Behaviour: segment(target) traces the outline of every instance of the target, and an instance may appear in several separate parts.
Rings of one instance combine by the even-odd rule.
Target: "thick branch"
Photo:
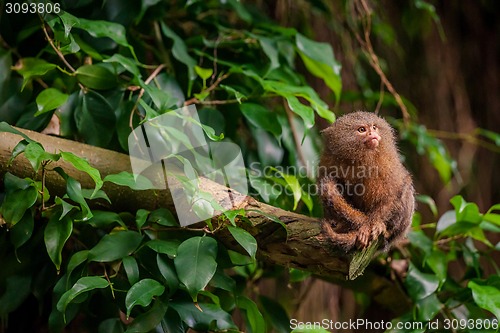
[[[250,197],[235,193],[233,202],[239,202],[236,208],[246,209],[249,222],[239,224],[252,234],[258,242],[258,257],[265,262],[306,270],[325,279],[372,294],[377,301],[395,314],[399,314],[408,309],[407,298],[395,282],[370,272],[350,283],[344,278],[348,275],[351,258],[332,246],[322,235],[320,221],[316,219],[280,209],[257,201]],[[131,170],[129,156],[120,153],[26,130],[21,130],[31,138],[41,143],[48,152],[68,151],[87,159],[89,163],[100,171],[102,176]],[[118,211],[135,211],[140,208],[152,210],[162,207],[175,211],[172,199],[168,190],[133,191],[126,187],[105,183],[104,189],[112,201],[112,206],[104,202],[100,204],[102,209]],[[41,177],[35,174],[25,156],[18,156],[9,167],[8,165],[13,149],[22,138],[17,135],[9,133],[0,133],[0,185],[2,185],[4,173],[9,172],[19,177]],[[219,204],[226,208],[231,204],[227,202],[227,188],[208,180],[202,180],[200,185],[204,191],[209,192]],[[71,176],[79,181],[83,188],[91,188],[95,185],[88,175],[75,169],[67,163],[58,162],[51,166],[60,166]],[[65,194],[65,182],[56,172],[47,172],[46,185],[51,194]],[[225,227],[216,232],[215,236],[229,248],[242,250]],[[286,226],[286,230],[281,225],[269,217],[274,215]],[[385,297],[389,291],[392,297]],[[217,224],[217,218],[212,221]]]

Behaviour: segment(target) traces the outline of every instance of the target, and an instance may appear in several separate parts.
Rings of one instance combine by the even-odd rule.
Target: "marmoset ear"
[[[332,131],[333,131],[333,124],[330,125],[330,126],[320,131],[320,134],[324,136],[326,134]]]

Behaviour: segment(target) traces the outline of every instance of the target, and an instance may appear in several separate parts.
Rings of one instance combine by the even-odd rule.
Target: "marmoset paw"
[[[373,240],[377,239],[381,234],[385,236],[385,235],[387,232],[386,225],[381,222],[377,222],[379,223],[374,223],[372,227],[371,234]]]
[[[358,230],[356,240],[356,244],[358,248],[364,248],[368,246],[371,240],[371,230],[369,226],[364,226]]]

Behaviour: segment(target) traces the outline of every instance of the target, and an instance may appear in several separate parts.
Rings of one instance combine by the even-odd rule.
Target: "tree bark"
[[[333,246],[322,236],[320,220],[280,209],[257,201],[250,197],[233,192],[234,201],[240,203],[234,209],[244,208],[249,223],[237,222],[254,236],[258,244],[258,258],[267,263],[306,270],[324,279],[371,294],[377,302],[396,315],[403,313],[409,308],[409,300],[396,281],[392,281],[369,270],[362,276],[354,281],[347,281],[352,258]],[[115,174],[125,171],[131,172],[130,160],[128,155],[64,139],[22,129],[18,129],[34,140],[42,144],[47,152],[55,153],[66,151],[87,159],[91,165],[100,171],[102,179],[109,174]],[[107,182],[102,186],[112,203],[98,202],[99,209],[133,212],[141,208],[151,210],[163,207],[175,212],[175,208],[169,190],[156,190],[134,191],[129,188]],[[17,157],[9,165],[9,161],[14,147],[23,139],[19,135],[2,132],[0,136],[0,186],[3,186],[4,173],[9,172],[21,178],[27,177],[40,179],[40,174],[36,175],[27,159],[22,155]],[[223,199],[227,197],[227,188],[223,186],[202,178],[200,185],[204,191],[209,192],[219,204],[228,209],[232,205]],[[77,170],[71,165],[61,160],[50,165],[50,169],[59,165],[72,177],[76,179],[82,184],[82,188],[92,188],[96,185],[86,173]],[[55,172],[47,172],[45,185],[52,195],[56,194],[62,196],[66,190],[65,181]],[[229,248],[239,251],[244,251],[225,228],[218,228],[214,235]],[[213,218],[212,223],[221,223],[218,218]],[[276,217],[281,223],[275,222]]]

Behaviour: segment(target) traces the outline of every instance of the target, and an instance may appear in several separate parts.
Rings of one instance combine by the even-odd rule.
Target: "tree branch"
[[[373,295],[382,306],[397,315],[409,309],[408,299],[397,283],[370,271],[354,281],[346,281],[352,258],[333,246],[322,234],[320,220],[280,209],[257,201],[250,197],[233,192],[235,198],[234,202],[238,202],[236,209],[245,209],[249,223],[237,222],[240,226],[252,234],[258,242],[258,258],[267,263],[306,270],[324,279],[363,291]],[[124,154],[64,139],[50,136],[26,130],[18,129],[43,145],[46,151],[51,152],[67,151],[87,159],[91,165],[99,170],[103,178],[107,175],[131,170],[129,156]],[[149,210],[165,207],[175,212],[172,198],[168,189],[162,190],[133,191],[127,187],[123,187],[106,182],[103,188],[111,199],[112,205],[106,202],[99,202],[99,209],[118,211],[135,211],[141,208]],[[0,186],[3,186],[3,177],[7,171],[19,177],[41,178],[41,174],[35,175],[27,159],[22,155],[17,157],[10,166],[8,165],[13,149],[22,138],[17,135],[9,133],[0,133]],[[206,179],[200,179],[201,190],[208,192],[226,209],[230,203],[223,199],[227,197],[227,188]],[[55,172],[45,172],[45,184],[52,195],[56,194],[62,196],[66,190],[65,181]],[[72,177],[76,179],[82,184],[82,188],[91,188],[95,185],[88,175],[73,168],[70,164],[59,161],[50,166],[60,166]],[[219,228],[213,235],[229,248],[243,251],[226,228]],[[212,224],[223,223],[217,218],[213,218]],[[276,216],[287,228],[274,221]]]

